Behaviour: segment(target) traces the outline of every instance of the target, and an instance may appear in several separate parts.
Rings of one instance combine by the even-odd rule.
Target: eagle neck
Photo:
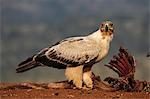
[[[102,38],[102,35],[100,34],[102,34],[100,30],[97,30],[97,31],[89,35],[88,38],[92,39],[98,43],[100,43]]]
[[[100,45],[98,46],[103,46],[104,47],[109,48],[110,42],[112,41],[113,35],[111,36],[105,36],[105,38],[103,37],[101,32],[102,31],[98,30],[97,31],[88,36],[88,38],[89,38],[96,42],[96,44]]]

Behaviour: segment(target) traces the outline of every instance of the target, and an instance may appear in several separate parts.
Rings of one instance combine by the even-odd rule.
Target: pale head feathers
[[[105,21],[106,22],[102,22],[100,25],[100,30],[103,36],[109,36],[113,35],[114,31],[114,26],[112,22],[110,21]]]
[[[94,39],[95,39],[95,41],[99,42],[103,40],[108,42],[112,41],[114,32],[114,26],[112,22],[110,21],[105,21],[100,24],[100,28],[95,32],[88,36],[90,37]]]
[[[102,39],[106,39],[110,41],[113,39],[114,30],[114,26],[112,22],[110,21],[105,21],[101,23],[100,26],[99,30],[100,30],[102,37]]]

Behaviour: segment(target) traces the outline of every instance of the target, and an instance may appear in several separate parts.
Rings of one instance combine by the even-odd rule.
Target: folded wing
[[[18,65],[17,72],[23,72],[27,70],[31,69],[38,66],[44,65],[52,67],[61,69],[65,69],[68,66],[76,66],[89,64],[94,62],[98,56],[100,50],[95,42],[84,37],[75,37],[73,38],[69,38],[61,41],[52,46],[53,47],[46,48],[42,50],[38,53],[30,57],[26,60],[22,62]]]
[[[52,67],[61,68],[61,65],[70,66],[78,66],[83,64],[87,64],[95,60],[98,56],[100,50],[95,42],[91,40],[89,40],[85,38],[84,38],[75,37],[73,38],[66,39],[62,41],[57,43],[53,46],[51,47],[45,52],[41,54],[37,55],[38,56],[34,59],[37,60],[39,62],[44,64],[45,65],[50,65],[48,66],[52,65]]]

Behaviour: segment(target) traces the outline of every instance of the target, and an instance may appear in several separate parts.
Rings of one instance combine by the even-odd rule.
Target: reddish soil
[[[48,89],[13,89],[9,88],[11,89],[0,89],[0,95],[2,99],[13,99],[11,98],[16,99],[14,98],[20,99],[24,99],[39,98],[37,99],[42,98],[66,98],[64,99],[71,98],[83,98],[81,99],[86,98],[84,99],[91,98],[112,98],[110,99],[124,98],[128,99],[130,98],[134,98],[138,99],[136,98],[145,99],[150,99],[150,92],[117,92],[119,91],[115,92],[106,92],[94,89],[95,90],[86,90],[70,89],[52,89],[54,88]],[[7,84],[1,83],[0,86],[7,86]],[[11,84],[9,83],[8,85],[10,86]],[[13,83],[12,85],[14,85]]]

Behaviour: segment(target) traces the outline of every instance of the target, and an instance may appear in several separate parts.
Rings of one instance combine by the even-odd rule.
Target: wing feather
[[[57,61],[59,63],[65,64],[69,66],[69,65],[72,66],[77,66],[82,64],[86,64],[90,62],[98,56],[100,50],[98,46],[95,42],[86,38],[82,37],[76,37],[72,38],[66,39],[58,43],[54,46],[53,46],[50,48],[49,49],[45,54],[48,59],[51,60]]]

